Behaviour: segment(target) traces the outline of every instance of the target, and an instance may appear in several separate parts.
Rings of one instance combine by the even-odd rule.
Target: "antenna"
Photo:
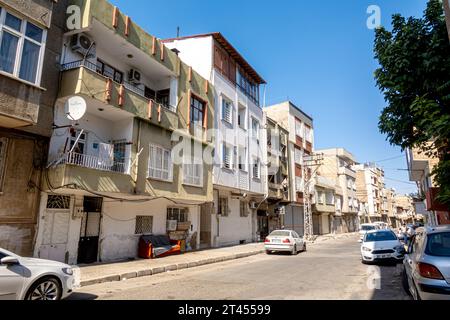
[[[177,38],[181,37],[180,36],[180,28],[181,27],[177,26]]]

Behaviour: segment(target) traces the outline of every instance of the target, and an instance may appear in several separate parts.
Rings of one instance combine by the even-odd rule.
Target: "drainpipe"
[[[137,145],[137,150],[135,162],[136,162],[136,166],[139,167],[139,160],[138,160],[141,150],[141,127],[142,123],[141,120],[137,120],[138,122],[138,126]],[[134,193],[137,194],[137,186],[138,180],[138,176],[136,173],[136,178],[132,180],[135,182]],[[132,170],[132,168],[129,169]],[[135,171],[138,172],[138,170]]]

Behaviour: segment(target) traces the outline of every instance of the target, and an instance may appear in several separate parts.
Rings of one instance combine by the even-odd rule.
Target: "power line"
[[[385,162],[398,159],[406,157],[403,155],[395,157],[394,157],[381,160],[377,161],[374,162],[377,163]]]
[[[400,180],[389,178],[385,177],[386,180],[389,180],[401,183],[412,185],[416,186],[416,184],[411,182],[408,182]]]

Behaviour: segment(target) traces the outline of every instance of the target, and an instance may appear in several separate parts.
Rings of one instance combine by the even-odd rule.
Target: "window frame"
[[[241,199],[240,204],[240,217],[243,218],[247,218],[249,215],[249,203],[246,201],[242,201]]]
[[[223,196],[219,196],[218,205],[217,211],[218,210],[217,214],[223,217],[228,217],[229,215],[229,208],[228,197]],[[224,205],[224,207],[221,206]]]
[[[255,180],[261,180],[261,161],[260,159],[255,157],[253,160],[252,167],[252,178]],[[255,170],[257,170],[257,175],[255,175]]]
[[[226,97],[224,96],[223,95],[221,99],[222,101],[222,121],[225,121],[227,124],[232,125],[234,124],[234,105],[232,101]],[[227,105],[229,109],[229,112],[228,117],[227,119],[225,109]]]
[[[205,120],[205,114],[207,111],[207,102],[195,94],[191,93],[190,97],[189,106],[189,121],[190,125],[195,125],[199,127],[205,128],[206,127]],[[192,113],[196,111],[201,114],[201,119],[200,124],[193,120],[194,118]],[[199,102],[202,106],[202,110],[200,112],[200,109],[194,104],[194,100],[195,101]]]
[[[103,59],[97,58],[96,65],[96,72],[101,75],[119,84],[123,84],[125,80],[124,76],[124,72],[121,71],[117,69],[110,64],[105,62]],[[108,67],[112,69],[114,73],[111,78],[109,75],[105,74],[105,67]],[[121,80],[120,82],[116,80],[116,75],[120,75]],[[101,64],[101,67],[99,71],[99,68],[99,64]]]
[[[35,23],[8,10],[4,6],[0,6],[0,46],[1,48],[4,32],[8,33],[18,39],[16,54],[14,58],[14,65],[12,73],[0,69],[0,73],[6,74],[32,85],[40,87],[42,78],[43,65],[47,39],[47,29],[43,28]],[[28,41],[35,45],[39,46],[39,51],[35,77],[33,82],[20,77],[21,66],[23,58],[24,49],[25,43]],[[42,36],[41,43],[27,36],[26,33],[28,23],[42,30]],[[18,31],[10,27],[5,24],[7,13],[21,20],[20,30]]]
[[[234,169],[234,147],[226,143],[222,143],[221,165],[223,169],[233,171]],[[226,152],[229,148],[230,152],[229,167],[226,166],[225,158]]]
[[[154,220],[154,216],[152,215],[136,215],[135,226],[134,236],[135,235],[148,235],[153,234]],[[145,232],[138,233],[137,231],[138,227],[138,218],[151,218],[151,230],[149,233]],[[142,227],[141,225],[141,229],[143,229]]]
[[[189,222],[189,213],[187,209],[188,208],[178,207],[167,207],[166,214],[166,220],[169,221],[169,220],[174,221],[176,220],[179,223],[184,223]],[[170,215],[174,215],[178,216],[176,218],[178,219],[174,219],[170,218]],[[180,218],[183,216],[183,219]],[[177,211],[176,213],[174,212]]]
[[[155,144],[150,144],[149,147],[148,168],[147,179],[148,179],[165,182],[173,182],[173,166],[171,150],[167,149],[162,146]],[[154,148],[157,150],[161,150],[161,168],[156,168],[151,167],[152,163],[152,148]],[[164,165],[164,156],[167,152],[168,154],[168,168],[167,170],[163,169]],[[157,177],[151,176],[151,172],[152,170],[156,170],[161,172],[161,178]],[[162,173],[166,173],[168,174],[168,178],[166,179],[162,178]]]
[[[191,186],[196,187],[202,188],[204,185],[204,177],[203,164],[201,159],[193,157],[188,157],[187,155],[183,157],[184,161],[183,162],[183,185]],[[196,172],[195,167],[199,168],[199,176],[189,175],[186,174],[187,170],[186,170],[188,166],[190,166],[195,169],[192,170]],[[187,178],[194,179],[198,179],[199,183],[192,182],[192,180],[188,181],[186,181]]]
[[[260,121],[256,118],[252,116],[251,119],[251,128],[252,134],[251,132],[252,139],[257,141],[259,144],[260,137],[261,125]],[[254,124],[256,124],[256,129],[254,128]]]

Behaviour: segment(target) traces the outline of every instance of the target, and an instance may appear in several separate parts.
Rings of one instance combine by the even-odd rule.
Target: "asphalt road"
[[[355,237],[338,240],[331,240],[309,246],[308,251],[295,256],[284,254],[262,255],[232,261],[142,278],[132,279],[120,282],[106,283],[82,288],[72,295],[70,299],[81,300],[90,299],[113,300],[202,300],[206,299],[217,300],[380,300],[409,300],[401,287],[401,265],[369,266],[361,264],[359,251],[360,245]]]

